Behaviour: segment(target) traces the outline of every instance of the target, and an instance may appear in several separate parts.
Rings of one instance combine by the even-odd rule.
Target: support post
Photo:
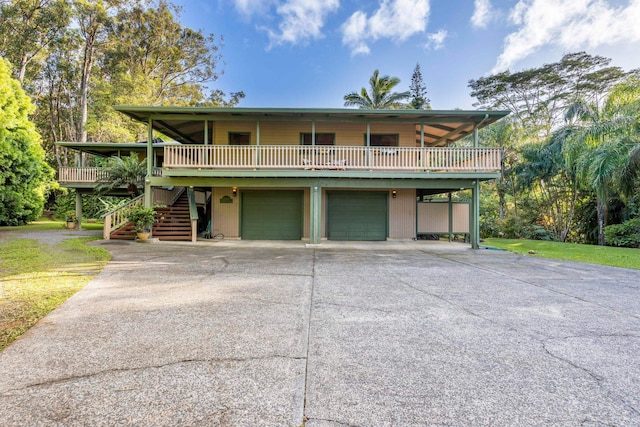
[[[310,189],[310,244],[319,244],[321,241],[321,228],[322,206],[321,208],[322,200],[322,188],[319,186],[312,186]]]
[[[259,166],[261,165],[260,141],[260,122],[258,119],[256,122],[256,165]]]
[[[448,194],[448,224],[449,242],[453,242],[453,209],[452,198],[452,194],[450,191]]]
[[[368,120],[366,123],[366,145],[369,149],[370,147],[370,123]],[[366,159],[366,165],[369,166],[370,164],[370,149],[367,150]]]
[[[475,180],[472,184],[472,198],[470,206],[470,235],[471,247],[478,250],[479,246],[479,182]]]
[[[209,124],[208,120],[205,120],[204,123],[204,145],[209,145]]]
[[[311,145],[314,146],[316,145],[315,125],[315,120],[312,120],[312,124],[311,141]]]
[[[82,228],[82,194],[76,188],[76,204],[75,208],[76,212],[76,216],[77,222],[76,229],[81,230]]]
[[[153,156],[153,137],[152,118],[149,118],[148,123],[147,148],[147,174],[145,178],[144,188],[144,206],[148,208],[152,207],[152,193],[150,184],[153,173],[153,166],[152,162]]]

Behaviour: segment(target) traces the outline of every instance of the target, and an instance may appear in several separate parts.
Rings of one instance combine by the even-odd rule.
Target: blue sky
[[[224,74],[212,85],[228,93],[241,90],[247,94],[240,107],[342,107],[344,94],[367,85],[373,70],[401,78],[400,90],[408,90],[414,66],[419,62],[433,109],[472,109],[474,100],[469,96],[468,81],[502,70],[518,71],[559,60],[563,54],[582,50],[612,58],[612,64],[628,69],[640,68],[640,0],[303,0],[175,0],[182,8],[181,20],[184,25],[223,37]]]

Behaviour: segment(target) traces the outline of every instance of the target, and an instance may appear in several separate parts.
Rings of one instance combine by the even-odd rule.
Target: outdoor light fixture
[[[232,195],[235,197],[237,197],[238,191],[237,187],[232,187]]]
[[[392,198],[395,198],[393,199],[397,198],[397,192],[396,190],[392,190]]]

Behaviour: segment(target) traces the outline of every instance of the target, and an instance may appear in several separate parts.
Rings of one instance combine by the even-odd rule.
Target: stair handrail
[[[115,231],[128,223],[127,212],[132,207],[143,203],[144,194],[138,196],[122,206],[107,212],[104,216],[103,238],[108,241],[112,232]]]
[[[182,187],[179,191],[177,191],[168,205],[169,206],[173,206],[185,191],[186,189],[186,187]]]
[[[197,206],[195,197],[195,193],[193,189],[189,188],[187,191],[190,218],[191,222],[191,238],[192,242],[196,242],[197,238],[197,224],[199,217],[197,210]]]

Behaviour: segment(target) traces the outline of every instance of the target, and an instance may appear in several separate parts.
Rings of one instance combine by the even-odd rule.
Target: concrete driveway
[[[97,243],[113,252],[113,260],[97,278],[0,354],[0,425],[305,426],[309,427],[454,425],[458,426],[505,425],[618,426],[640,425],[640,272],[540,259],[487,250],[472,251],[465,246],[416,242],[361,245],[329,244],[311,248],[299,243],[228,242],[193,244],[140,244],[110,241]]]

